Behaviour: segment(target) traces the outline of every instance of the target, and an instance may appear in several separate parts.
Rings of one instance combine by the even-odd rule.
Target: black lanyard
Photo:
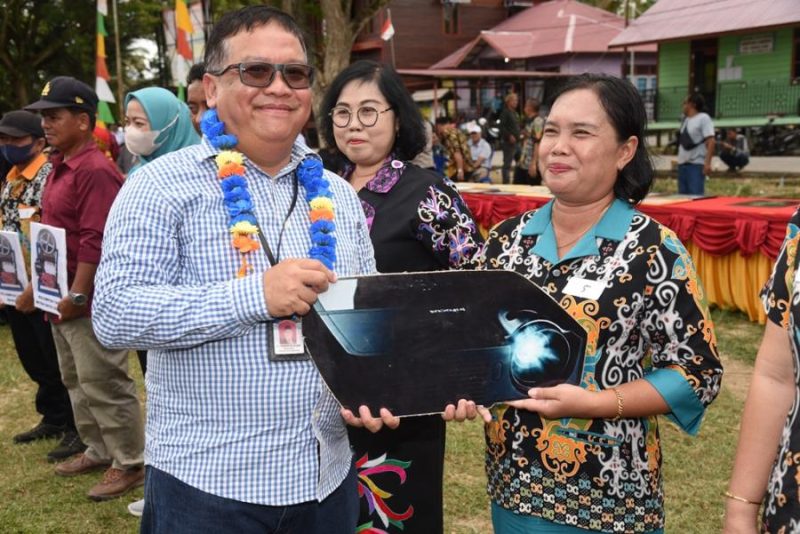
[[[264,232],[259,224],[254,212],[253,216],[256,221],[255,226],[257,227],[259,239],[263,249],[271,266],[275,266],[280,259],[280,253],[283,235],[288,221],[295,208],[298,196],[298,178],[295,170],[292,176],[293,180],[293,192],[291,205],[284,219],[279,233],[277,249],[276,250],[277,258],[272,252],[266,239]]]

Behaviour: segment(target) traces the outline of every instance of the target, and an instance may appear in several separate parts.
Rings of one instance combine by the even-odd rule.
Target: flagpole
[[[118,115],[120,123],[124,122],[123,98],[124,82],[122,75],[122,52],[120,46],[120,40],[118,18],[118,5],[117,0],[113,0],[113,13],[114,33],[116,53],[117,88]]]
[[[393,68],[396,68],[395,48],[394,41],[394,36],[393,34],[390,40],[391,62]],[[389,8],[387,8],[387,16],[391,22],[391,13]]]

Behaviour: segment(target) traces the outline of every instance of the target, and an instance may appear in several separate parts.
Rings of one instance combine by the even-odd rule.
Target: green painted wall
[[[685,41],[660,44],[658,52],[658,97],[656,113],[657,121],[679,120],[682,112],[681,104],[688,91],[690,62],[690,41]]]
[[[788,80],[791,74],[792,44],[792,28],[785,28],[769,32],[761,32],[750,34],[723,36],[719,38],[718,66],[723,69],[727,64],[728,57],[732,59],[733,66],[742,68],[742,81],[756,81],[766,79],[783,79]],[[739,49],[740,42],[744,39],[771,35],[775,39],[772,53],[746,54],[740,54]]]
[[[800,104],[800,86],[791,84],[791,69],[793,28],[785,28],[769,32],[758,32],[750,34],[724,36],[720,38],[718,60],[720,69],[730,65],[736,69],[741,69],[741,78],[734,80],[723,80],[721,75],[718,87],[718,101],[717,118],[728,118],[774,114],[787,115],[798,115]],[[743,39],[772,36],[773,40],[773,52],[751,54],[740,54],[740,44]]]
[[[800,84],[792,84],[791,80],[793,36],[794,28],[783,28],[769,32],[756,32],[745,34],[723,36],[718,39],[718,69],[734,68],[737,79],[726,79],[721,71],[718,77],[716,118],[759,117],[771,114],[786,115],[800,115]],[[681,114],[681,103],[688,90],[690,63],[690,40],[677,42],[661,43],[659,47],[657,121],[677,120]],[[772,52],[747,54],[740,53],[741,40],[772,35],[774,39]]]

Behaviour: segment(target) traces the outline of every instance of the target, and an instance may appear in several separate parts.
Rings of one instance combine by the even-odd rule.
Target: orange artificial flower
[[[243,165],[233,162],[231,162],[226,164],[219,168],[218,173],[218,177],[222,179],[226,178],[232,175],[245,175],[245,168]]]
[[[249,236],[240,234],[235,236],[232,241],[233,247],[239,250],[243,255],[251,251],[260,249],[260,244],[256,241],[250,238]]]
[[[334,218],[334,211],[327,209],[320,209],[318,210],[316,209],[309,212],[310,219],[313,223],[319,220],[325,220],[332,221]]]

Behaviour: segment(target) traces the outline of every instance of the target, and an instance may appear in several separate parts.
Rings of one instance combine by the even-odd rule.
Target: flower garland
[[[205,113],[201,122],[201,130],[212,146],[220,151],[215,159],[218,170],[217,174],[223,193],[224,203],[230,217],[229,228],[232,238],[232,245],[241,255],[241,266],[237,273],[238,278],[246,276],[253,267],[247,260],[247,254],[262,247],[256,238],[259,230],[246,180],[243,154],[235,150],[239,139],[234,135],[225,133],[225,124],[219,119],[216,109],[211,109]],[[297,179],[306,191],[306,199],[310,207],[309,215],[311,222],[309,229],[311,244],[308,257],[321,261],[328,269],[333,269],[336,261],[335,239],[334,206],[330,185],[324,175],[322,162],[310,156],[301,162],[297,170]]]

